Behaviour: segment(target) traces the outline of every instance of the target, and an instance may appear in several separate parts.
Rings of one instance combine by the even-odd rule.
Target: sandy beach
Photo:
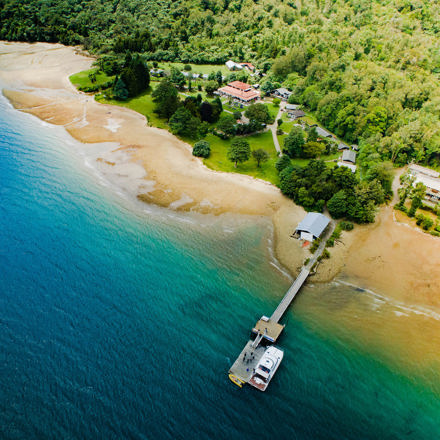
[[[192,156],[190,147],[165,130],[148,127],[145,117],[128,109],[96,103],[92,96],[77,92],[68,79],[69,75],[90,67],[93,61],[77,49],[55,44],[38,43],[34,44],[0,42],[0,80],[3,85],[3,93],[17,109],[30,113],[49,123],[63,126],[76,139],[86,144],[103,143],[117,143],[117,147],[103,152],[96,157],[96,167],[110,180],[123,176],[133,194],[143,201],[176,210],[215,214],[230,213],[270,217],[274,225],[275,252],[278,259],[292,274],[296,273],[306,255],[299,242],[289,236],[304,215],[304,211],[282,195],[279,189],[268,183],[243,175],[215,172],[206,168],[200,160]],[[409,303],[425,304],[440,308],[440,240],[412,228],[396,220],[392,207],[385,207],[380,211],[376,224],[356,227],[355,231],[343,234],[339,243],[331,250],[332,258],[321,265],[314,281],[327,282],[340,273],[345,277],[356,279],[372,288]]]

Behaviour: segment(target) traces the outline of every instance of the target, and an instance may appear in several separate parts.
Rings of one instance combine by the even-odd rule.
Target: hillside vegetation
[[[262,81],[282,84],[294,91],[294,100],[314,112],[318,120],[338,136],[361,145],[360,163],[365,167],[380,160],[389,160],[399,165],[415,160],[436,167],[440,166],[440,38],[440,3],[428,0],[193,0],[123,0],[119,1],[89,0],[0,0],[0,39],[60,42],[67,44],[82,44],[93,53],[124,58],[127,51],[140,53],[144,60],[192,63],[222,63],[229,59],[252,62],[267,75]]]

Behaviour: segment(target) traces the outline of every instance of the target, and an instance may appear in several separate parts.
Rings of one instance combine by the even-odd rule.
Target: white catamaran
[[[273,346],[269,346],[265,351],[258,363],[249,382],[249,384],[262,391],[265,391],[269,383],[274,375],[280,364],[283,358],[284,352],[281,350]]]

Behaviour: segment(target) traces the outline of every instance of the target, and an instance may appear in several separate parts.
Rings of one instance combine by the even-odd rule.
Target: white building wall
[[[308,232],[302,231],[301,232],[301,239],[304,240],[311,242],[315,241],[314,240],[314,238],[312,234]]]

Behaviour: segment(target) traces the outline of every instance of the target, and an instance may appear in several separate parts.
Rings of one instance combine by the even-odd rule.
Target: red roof
[[[219,92],[246,102],[250,101],[254,99],[259,98],[260,94],[259,92],[251,88],[246,84],[236,81],[224,87],[218,89]],[[231,85],[235,83],[243,84],[247,87],[244,89],[240,89]]]
[[[250,70],[254,70],[255,69],[255,65],[254,67],[251,63],[238,63],[242,66],[245,66],[249,68]]]
[[[251,85],[244,83],[240,81],[234,81],[230,83],[229,82],[228,86],[233,87],[237,89],[245,91],[251,89]]]

